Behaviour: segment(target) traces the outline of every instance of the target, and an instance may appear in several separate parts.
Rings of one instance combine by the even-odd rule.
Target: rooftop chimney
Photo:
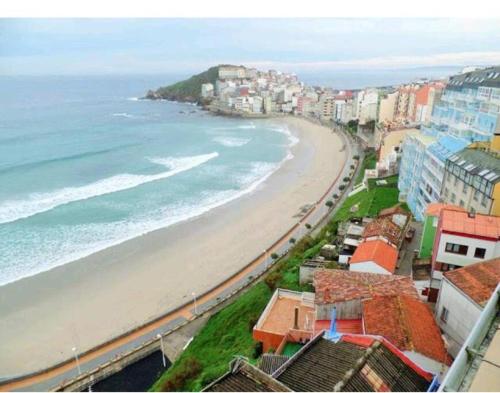
[[[294,329],[298,330],[299,328],[298,322],[299,314],[299,308],[296,306],[294,310],[294,325],[293,329]]]

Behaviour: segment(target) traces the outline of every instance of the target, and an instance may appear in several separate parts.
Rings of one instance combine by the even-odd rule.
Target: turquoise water
[[[11,282],[77,259],[139,235],[197,216],[253,190],[290,156],[289,148],[295,141],[286,128],[271,121],[258,121],[214,117],[189,104],[143,101],[135,99],[148,89],[166,83],[161,77],[63,77],[1,78],[0,123],[0,284]]]

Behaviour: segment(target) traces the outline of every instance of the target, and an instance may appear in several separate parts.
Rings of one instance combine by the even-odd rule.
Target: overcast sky
[[[500,20],[440,19],[0,19],[0,74],[71,74],[184,73],[201,71],[209,66],[222,63],[242,64],[264,68],[274,67],[284,71],[312,71],[325,69],[388,68],[455,65],[479,65],[500,64]]]

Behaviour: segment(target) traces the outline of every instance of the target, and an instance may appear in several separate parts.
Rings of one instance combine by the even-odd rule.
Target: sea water
[[[163,101],[138,100],[148,89],[171,82],[160,77],[115,77],[0,77],[0,224],[0,285],[42,272],[143,234],[198,216],[254,190],[287,159],[291,158],[290,146],[297,141],[284,126],[270,120],[233,119],[213,116],[193,105]]]

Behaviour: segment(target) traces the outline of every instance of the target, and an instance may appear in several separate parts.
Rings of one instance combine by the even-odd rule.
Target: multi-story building
[[[444,83],[438,82],[432,82],[425,84],[418,89],[415,94],[415,116],[414,120],[419,123],[427,123],[430,121],[432,110],[434,104],[440,97],[443,90],[445,86]]]
[[[380,101],[379,112],[378,117],[378,121],[382,123],[387,122],[392,122],[395,120],[396,104],[397,106],[399,91],[394,91],[396,92],[389,93],[384,97]]]
[[[355,115],[359,120],[359,125],[364,125],[370,121],[377,119],[378,111],[378,102],[379,94],[377,89],[370,88],[358,92],[356,99],[356,108]]]
[[[239,66],[223,66],[219,67],[219,79],[223,80],[228,79],[242,79],[246,77],[246,71],[245,67]]]
[[[500,96],[500,67],[492,67],[451,77],[450,81],[443,92],[439,102],[435,102],[430,124],[422,127],[422,134],[434,138],[435,142],[424,147],[422,162],[419,168],[415,168],[414,159],[411,148],[407,148],[408,154],[404,150],[401,161],[400,176],[408,180],[409,176],[418,187],[409,188],[404,181],[400,181],[401,200],[406,200],[417,220],[422,220],[425,209],[428,203],[436,202],[443,198],[443,180],[445,172],[445,163],[447,159],[474,141],[488,141],[492,138],[497,126],[497,121],[500,114],[500,107],[498,100]],[[414,169],[423,169],[418,171]]]
[[[423,219],[423,211],[425,211],[425,207],[430,200],[425,200],[426,196],[420,192],[421,175],[425,154],[428,146],[435,142],[436,138],[417,132],[407,133],[402,146],[402,159],[400,165],[398,183],[398,187],[400,191],[400,200],[406,201],[416,219],[420,221]]]
[[[491,215],[500,216],[500,134],[495,136],[491,143],[487,142],[477,142],[472,144],[467,148],[453,155],[447,159],[445,167],[444,181],[442,193],[442,198],[445,202],[456,204],[470,211]]]
[[[490,259],[500,257],[500,217],[472,213],[443,208],[440,213],[432,253],[432,267],[429,294],[429,301],[435,301],[444,272]]]
[[[201,89],[201,94],[202,98],[208,98],[213,97],[214,93],[214,85],[211,83],[205,83],[207,84],[202,84]]]

